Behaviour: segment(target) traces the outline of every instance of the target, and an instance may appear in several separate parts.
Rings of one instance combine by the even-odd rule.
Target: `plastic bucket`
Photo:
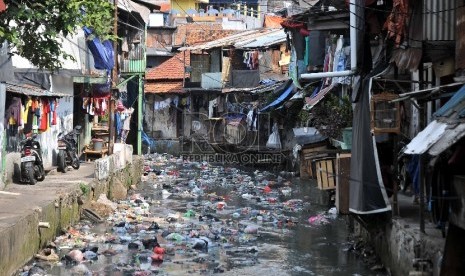
[[[342,132],[343,140],[344,143],[347,147],[347,149],[351,149],[352,143],[352,127],[347,127],[349,128],[344,128]]]
[[[93,141],[93,149],[96,151],[101,151],[103,147],[103,140],[101,139],[95,139],[91,140]]]

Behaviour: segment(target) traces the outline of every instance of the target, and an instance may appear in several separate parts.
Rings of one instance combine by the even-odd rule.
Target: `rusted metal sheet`
[[[455,65],[456,69],[465,69],[465,7],[461,7],[457,9],[457,26],[456,33],[457,37],[456,42],[456,56]]]
[[[465,136],[465,124],[460,124],[456,126],[457,127],[447,129],[439,141],[434,144],[429,150],[428,153],[432,156],[437,156],[456,143],[462,138]]]
[[[456,7],[455,0],[424,0],[423,5],[423,30],[424,40],[431,41],[455,40],[456,14]]]
[[[404,153],[409,154],[422,154],[428,151],[428,149],[438,141],[440,140],[447,128],[447,124],[439,122],[436,120],[434,120],[422,131],[415,137],[411,141],[407,146]]]
[[[207,50],[221,47],[240,46],[240,48],[260,48],[267,47],[285,42],[286,38],[286,35],[283,28],[277,29],[268,29],[262,28],[260,29],[252,30],[248,30],[216,40],[193,46],[180,48],[179,51],[183,51],[187,50],[194,51],[203,50]]]

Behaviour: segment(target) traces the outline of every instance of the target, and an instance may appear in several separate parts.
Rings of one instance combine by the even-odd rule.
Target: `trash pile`
[[[174,275],[223,273],[237,268],[254,266],[270,258],[263,241],[293,237],[296,227],[320,227],[335,220],[337,215],[326,212],[315,214],[309,217],[310,203],[296,197],[295,186],[288,178],[265,171],[247,171],[232,167],[215,166],[206,162],[190,162],[167,155],[154,154],[146,157],[142,184],[125,199],[116,203],[101,195],[94,206],[98,206],[107,211],[104,223],[87,219],[72,227],[36,255],[33,263],[23,269],[22,275],[44,275],[41,271],[56,275],[65,275],[75,273],[82,275],[107,275],[116,272],[131,275]]]

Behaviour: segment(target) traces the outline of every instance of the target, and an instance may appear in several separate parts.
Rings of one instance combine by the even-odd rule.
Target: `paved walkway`
[[[90,163],[82,163],[80,170],[71,170],[65,173],[57,172],[56,169],[50,171],[46,176],[45,180],[34,185],[30,185],[23,183],[13,183],[8,185],[4,191],[0,191],[0,233],[6,228],[8,228],[23,217],[29,214],[32,210],[45,205],[56,199],[57,195],[67,191],[74,191],[79,183],[90,183],[94,178],[94,162]]]
[[[419,231],[420,227],[420,209],[419,204],[413,204],[413,196],[408,196],[404,194],[399,192],[398,196],[399,206],[399,215],[393,219],[396,219],[404,225],[408,225],[407,229],[408,228]],[[429,212],[426,209],[424,213],[425,217],[425,232],[423,235],[424,238],[432,239],[439,244],[445,244],[445,238],[443,238],[441,230],[436,228],[436,225],[432,223],[431,216]],[[427,209],[427,203],[425,203],[426,207]]]

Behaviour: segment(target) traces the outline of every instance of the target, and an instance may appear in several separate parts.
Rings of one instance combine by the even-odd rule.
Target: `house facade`
[[[432,260],[434,269],[443,271],[441,275],[451,275],[463,270],[461,263],[456,261],[462,249],[458,246],[458,237],[463,230],[463,210],[449,198],[464,198],[459,186],[464,183],[460,173],[447,171],[462,163],[462,121],[456,117],[461,111],[463,78],[463,10],[461,1],[304,1],[301,6],[304,10],[287,18],[283,25],[291,35],[292,58],[289,68],[291,78],[300,86],[318,81],[320,89],[304,94],[306,115],[311,118],[318,106],[327,104],[330,97],[349,95],[353,108],[352,138],[350,170],[349,209],[351,214],[366,222],[376,214],[380,216],[391,213],[399,217],[398,185],[404,183],[405,177],[412,177],[412,202],[418,203],[419,231],[424,233],[429,216],[446,237],[446,224],[448,230],[442,264]],[[394,255],[383,260],[398,275],[407,274],[412,264],[407,262],[418,256],[401,257]],[[379,248],[386,246],[395,247],[399,245],[381,239],[375,242]],[[410,174],[398,176],[400,172],[406,170],[406,166],[417,167]],[[444,180],[444,174],[451,175],[454,179]],[[427,248],[422,248],[420,254],[429,254]],[[393,233],[390,227],[386,225],[385,233]],[[319,127],[310,120],[310,127]],[[438,206],[443,206],[442,211],[438,211]],[[407,143],[407,150],[401,149]],[[422,243],[414,238],[414,243]]]
[[[0,77],[0,87],[2,95],[0,101],[2,122],[0,126],[2,145],[1,153],[2,163],[1,167],[2,183],[12,182],[20,156],[18,145],[20,141],[29,135],[37,134],[41,146],[45,169],[55,165],[57,150],[57,137],[60,132],[67,132],[73,129],[74,111],[74,97],[73,76],[80,75],[81,65],[78,53],[79,53],[78,40],[83,37],[83,33],[64,38],[63,51],[77,59],[77,63],[66,60],[62,61],[63,68],[58,72],[53,73],[37,69],[27,60],[19,56],[9,54],[10,50],[4,45],[1,52],[2,65]],[[27,116],[25,111],[35,112],[33,116]],[[30,103],[37,103],[36,108],[30,107]]]

